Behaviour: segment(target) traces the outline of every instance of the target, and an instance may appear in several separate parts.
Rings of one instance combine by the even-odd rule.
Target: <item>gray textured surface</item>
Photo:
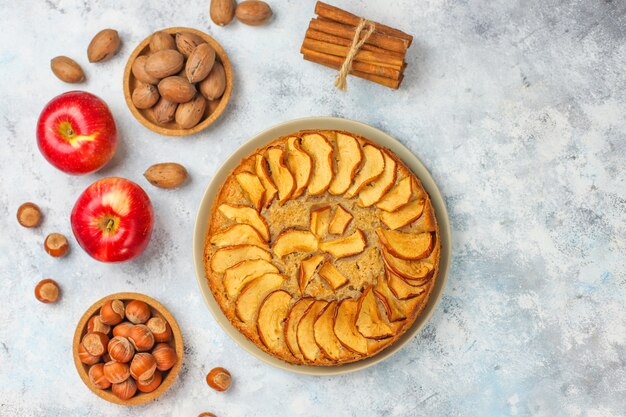
[[[449,1],[343,2],[339,5],[414,33],[416,39],[408,57],[409,65],[402,89],[395,92],[351,78],[349,93],[341,94],[331,89],[333,72],[302,61],[297,49],[313,9],[313,1],[272,1],[277,19],[267,28],[252,28],[237,24],[221,29],[208,24],[208,1],[15,1],[0,0],[0,94],[0,229],[0,284],[4,298],[0,308],[0,416],[169,415],[193,416],[208,409],[221,416],[316,415],[458,415],[621,416],[626,410],[625,214],[626,102],[626,3],[622,1]],[[444,300],[424,331],[393,358],[369,370],[344,377],[309,378],[274,370],[241,351],[217,326],[203,303],[192,271],[191,240],[195,210],[204,189],[222,159],[254,133],[280,121],[308,115],[338,115],[369,123],[395,136],[412,149],[431,170],[448,202],[453,232],[453,264]],[[124,290],[144,292],[165,303],[179,320],[186,338],[187,354],[181,376],[169,392],[155,403],[133,410],[111,405],[91,394],[79,379],[71,359],[71,335],[82,312],[101,295]],[[139,41],[158,28],[181,25],[207,29],[228,50],[236,71],[235,94],[225,115],[214,127],[194,138],[162,138],[144,129],[131,117],[122,98],[121,77],[126,58]],[[146,187],[157,213],[154,237],[144,256],[125,265],[95,263],[74,244],[70,256],[60,261],[48,257],[41,248],[44,235],[55,230],[70,235],[69,214],[76,196],[93,180],[110,175],[126,176]],[[47,164],[36,149],[34,134],[38,113],[47,100],[70,88],[54,78],[48,68],[50,58],[63,53],[77,59],[87,72],[88,82],[80,87],[104,97],[112,109],[122,138],[118,154],[106,170],[84,177],[68,177]],[[174,159],[187,165],[193,179],[185,188],[171,192],[151,188],[140,175],[149,164]],[[115,59],[102,65],[88,65],[84,51],[92,35],[104,26],[119,29],[125,45]],[[41,205],[47,217],[39,230],[22,230],[13,219],[18,205],[30,199]],[[62,283],[63,301],[51,307],[37,303],[31,295],[35,282],[48,275]],[[230,368],[236,381],[227,394],[213,393],[202,380],[209,368],[219,365]]]

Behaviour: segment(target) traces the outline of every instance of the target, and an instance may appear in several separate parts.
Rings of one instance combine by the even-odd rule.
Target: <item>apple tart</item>
[[[289,363],[323,366],[333,366],[360,360],[374,355],[394,343],[414,322],[425,307],[437,276],[440,250],[437,221],[429,197],[418,178],[390,151],[360,136],[342,131],[301,131],[275,140],[241,161],[224,182],[213,204],[205,247],[205,266],[209,287],[225,315],[236,328],[264,351]]]

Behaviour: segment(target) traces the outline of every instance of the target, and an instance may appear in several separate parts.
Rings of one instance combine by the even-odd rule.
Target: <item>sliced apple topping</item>
[[[308,308],[315,300],[312,298],[300,298],[291,308],[287,316],[287,319],[284,324],[284,328],[285,340],[288,348],[292,355],[300,359],[304,359],[298,345],[296,332],[300,320]]]
[[[296,186],[294,178],[284,162],[285,153],[281,148],[273,147],[266,151],[268,161],[271,173],[272,179],[278,190],[279,204],[281,205],[290,198]]]
[[[315,341],[322,352],[332,360],[339,360],[346,356],[345,355],[341,343],[337,338],[333,330],[334,324],[334,320],[337,307],[337,302],[331,302],[325,306],[323,310],[321,310],[314,324],[314,335]]]
[[[300,197],[307,187],[311,176],[313,165],[311,158],[300,146],[300,138],[296,137],[289,137],[287,140],[287,165],[293,176],[296,182],[296,187],[291,198],[294,199]]]
[[[323,300],[317,300],[311,304],[302,317],[297,326],[296,335],[298,346],[305,359],[311,362],[317,360],[319,356],[323,354],[315,341],[314,330],[314,323],[319,313],[328,303]]]
[[[328,188],[333,177],[333,167],[332,160],[333,148],[329,141],[323,136],[316,133],[303,135],[302,140],[302,149],[312,158],[313,166],[311,177],[307,187],[309,195],[319,195],[325,192]]]
[[[391,254],[402,259],[415,260],[426,258],[431,251],[433,246],[433,241],[431,233],[421,233],[417,234],[409,233],[404,233],[380,228],[376,231],[381,242]]]
[[[237,245],[233,246],[229,246],[218,249],[211,257],[211,267],[214,272],[221,273],[225,272],[229,268],[245,260],[254,259],[262,259],[269,262],[271,260],[271,256],[270,252],[257,246],[249,245]]]
[[[257,230],[248,224],[235,224],[213,235],[210,240],[210,243],[218,247],[247,244],[257,246],[268,249],[268,244],[261,236]]]
[[[408,225],[414,222],[422,215],[424,207],[424,200],[414,200],[401,208],[393,212],[387,212],[385,211],[381,212],[380,217],[381,221],[388,227],[393,230],[395,230]]]
[[[235,178],[247,196],[250,201],[257,211],[260,211],[264,200],[265,190],[258,176],[249,172],[242,172],[237,174],[236,174]]]
[[[289,293],[283,290],[278,290],[269,294],[264,300],[259,308],[257,322],[257,331],[262,342],[270,351],[282,354],[289,354],[285,339],[283,328],[283,324],[286,319],[292,297]]]
[[[358,300],[346,299],[341,301],[335,315],[334,332],[341,344],[348,349],[358,354],[366,355],[368,352],[368,344],[367,340],[358,330],[356,326],[356,316],[358,308]]]
[[[337,133],[336,138],[337,154],[336,158],[337,162],[337,169],[334,177],[329,187],[328,192],[333,195],[339,195],[345,193],[350,186],[363,157],[360,145],[356,139],[352,136],[341,133]]]
[[[385,265],[398,275],[407,280],[426,281],[431,278],[434,270],[434,265],[426,260],[415,261],[402,259],[396,257],[391,254],[382,246],[381,251]]]
[[[430,232],[436,232],[436,221],[434,215],[434,211],[431,204],[430,200],[426,200],[423,211],[423,213],[418,220],[414,222],[412,226],[412,230],[419,233]]]
[[[388,280],[386,276],[382,276],[377,279],[377,283],[374,292],[385,308],[389,322],[394,322],[406,319],[406,314],[399,304],[399,302],[388,286]]]
[[[248,259],[240,262],[225,270],[223,280],[224,287],[229,298],[235,298],[239,293],[243,287],[253,280],[267,273],[277,273],[279,272],[278,268],[266,260],[262,259]]]
[[[352,182],[352,184],[344,195],[347,198],[351,198],[358,194],[366,185],[376,180],[384,171],[385,162],[382,151],[374,146],[368,144],[363,147],[364,162],[361,166],[361,168]]]
[[[388,268],[385,268],[387,279],[388,286],[391,291],[396,298],[401,300],[405,300],[413,298],[418,296],[425,292],[427,286],[420,286],[416,287],[410,285],[398,275]]]
[[[345,285],[349,282],[349,279],[344,275],[331,263],[327,261],[322,266],[319,271],[319,275],[330,285],[333,290],[336,290],[341,287]]]
[[[258,153],[255,157],[255,170],[258,177],[265,190],[262,206],[267,207],[271,204],[275,197],[278,191],[273,182],[270,175],[265,157]]]
[[[318,267],[322,261],[326,256],[323,254],[314,254],[309,257],[303,260],[301,263],[299,271],[299,286],[302,293],[303,293],[314,275]]]
[[[385,322],[380,313],[376,299],[371,286],[369,286],[363,293],[359,300],[357,312],[356,327],[365,338],[378,340],[387,338],[392,336],[393,334],[392,328]]]
[[[392,212],[398,209],[408,203],[412,195],[412,182],[411,177],[406,177],[401,180],[376,203],[376,207],[387,212]]]
[[[373,182],[367,185],[360,191],[358,200],[357,201],[357,205],[361,207],[369,207],[378,202],[394,184],[396,180],[396,162],[386,151],[382,151],[385,163],[383,172],[381,176]]]
[[[331,209],[330,206],[325,206],[311,211],[310,218],[310,229],[318,238],[322,238],[326,236],[328,232],[330,220],[330,213]]]
[[[237,317],[244,322],[249,322],[253,320],[259,309],[260,305],[267,296],[272,292],[279,289],[286,277],[280,274],[273,273],[269,273],[261,276],[250,282],[243,288],[238,297],[235,304]]]
[[[270,234],[268,226],[264,218],[253,208],[245,206],[226,204],[227,203],[219,205],[218,209],[225,217],[236,222],[236,223],[247,224],[256,229],[264,240],[269,241],[270,237]]]
[[[330,254],[336,258],[341,258],[351,256],[363,252],[366,245],[365,236],[361,230],[357,229],[354,233],[346,237],[344,237],[330,241],[319,243],[319,249]]]
[[[336,234],[340,235],[344,233],[349,224],[353,218],[352,214],[345,209],[339,204],[338,204],[329,226],[328,231],[331,234]]]
[[[272,249],[274,253],[279,259],[289,254],[297,252],[309,252],[317,250],[318,246],[318,241],[315,235],[309,231],[289,229],[282,232],[276,239]]]

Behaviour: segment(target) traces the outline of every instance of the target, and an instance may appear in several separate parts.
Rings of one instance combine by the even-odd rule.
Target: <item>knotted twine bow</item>
[[[335,87],[343,91],[347,91],[347,76],[351,68],[353,60],[360,49],[372,34],[375,29],[375,24],[361,17],[358,27],[356,27],[352,43],[335,81]],[[365,26],[368,26],[362,38],[360,36]]]

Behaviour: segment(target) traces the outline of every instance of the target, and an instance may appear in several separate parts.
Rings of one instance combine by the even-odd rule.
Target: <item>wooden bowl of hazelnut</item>
[[[163,135],[176,136],[184,136],[194,134],[206,128],[218,119],[226,107],[231,95],[233,83],[232,66],[225,51],[210,35],[194,29],[181,27],[172,27],[156,32],[145,39],[138,45],[129,58],[124,73],[123,85],[126,102],[131,112],[139,122],[149,129]]]
[[[165,392],[175,380],[180,370],[183,358],[183,341],[179,326],[169,311],[157,301],[145,295],[136,293],[118,293],[107,296],[93,304],[80,319],[75,332],[73,342],[73,353],[75,365],[82,380],[95,394],[108,401],[123,405],[140,405],[153,400]]]

